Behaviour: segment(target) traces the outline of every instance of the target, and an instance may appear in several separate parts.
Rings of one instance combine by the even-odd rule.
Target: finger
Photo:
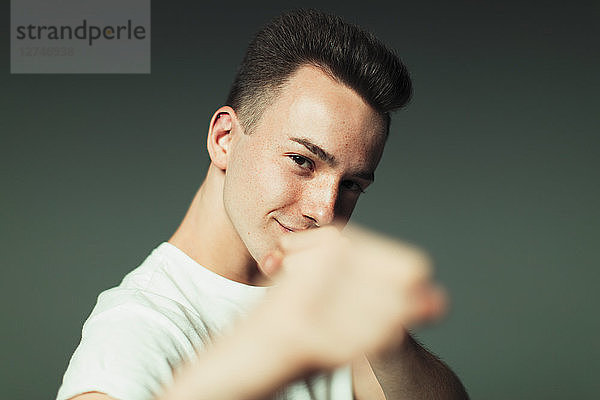
[[[267,277],[272,278],[281,270],[282,266],[283,257],[283,253],[278,249],[276,249],[266,255],[260,263],[259,263],[262,271]]]
[[[426,311],[426,318],[431,320],[440,318],[442,316],[447,312],[449,300],[446,291],[440,286],[436,285],[432,287]]]
[[[362,263],[366,259],[370,260],[369,264],[386,265],[399,269],[406,284],[428,281],[432,277],[433,273],[432,261],[425,251],[414,245],[385,236],[356,225],[348,225],[344,231],[344,235],[352,241],[355,254],[360,257]]]
[[[340,231],[333,226],[327,226],[325,227],[295,232],[284,235],[280,240],[279,245],[281,252],[288,253],[299,251],[325,243],[329,241],[333,241],[340,237]]]
[[[407,315],[407,324],[412,327],[426,323],[438,319],[446,312],[448,300],[445,290],[441,287],[437,285],[426,285],[416,291],[413,291],[410,296],[411,300],[408,301],[409,305],[409,309]]]

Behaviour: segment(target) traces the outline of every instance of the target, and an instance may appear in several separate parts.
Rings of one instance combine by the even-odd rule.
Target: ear
[[[228,157],[231,150],[231,144],[235,133],[240,132],[240,127],[234,110],[228,106],[223,106],[215,112],[211,120],[207,140],[207,147],[212,163],[221,170],[226,170]]]

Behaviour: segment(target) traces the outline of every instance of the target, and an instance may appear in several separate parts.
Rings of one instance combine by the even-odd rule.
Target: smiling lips
[[[275,217],[274,219],[286,233],[293,232],[300,229],[290,228],[284,225],[278,220]]]

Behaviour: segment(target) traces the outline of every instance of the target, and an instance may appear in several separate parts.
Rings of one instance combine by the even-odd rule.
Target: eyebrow
[[[310,140],[306,138],[292,137],[289,139],[304,146],[308,150],[315,155],[324,162],[331,166],[335,166],[337,163],[335,156],[329,153],[316,144]],[[373,182],[375,179],[373,172],[359,172],[354,175],[358,178]]]
[[[317,157],[331,166],[334,166],[337,162],[334,156],[322,149],[322,148],[309,140],[310,139],[293,137],[289,140],[291,140],[302,145],[306,148],[312,153],[316,155]]]

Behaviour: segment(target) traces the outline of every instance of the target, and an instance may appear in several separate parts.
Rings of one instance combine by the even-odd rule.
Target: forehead
[[[305,66],[300,68],[293,74],[272,103],[266,107],[253,135],[262,135],[275,143],[285,143],[291,137],[300,137],[308,139],[339,157],[351,160],[358,157],[366,161],[378,162],[385,142],[385,130],[384,119],[353,90],[335,80],[318,68],[310,66]]]

